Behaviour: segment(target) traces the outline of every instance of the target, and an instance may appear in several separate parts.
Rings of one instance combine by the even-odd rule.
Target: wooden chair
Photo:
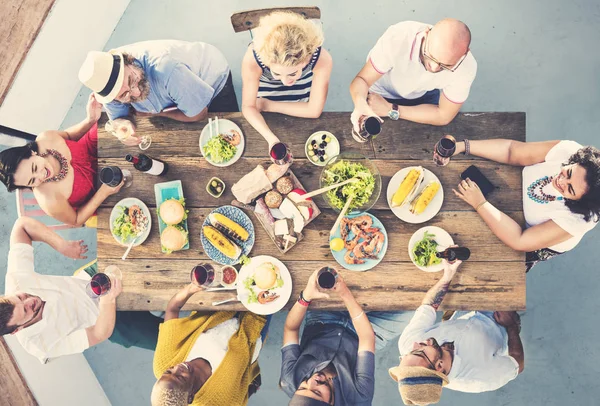
[[[46,214],[39,206],[35,197],[31,189],[16,189],[16,198],[18,217],[24,216],[34,218],[42,222],[54,231],[74,228],[77,226],[74,226],[62,223]],[[97,216],[95,215],[87,220],[84,226],[93,228],[97,228]]]
[[[261,16],[262,17],[269,14],[274,11],[291,11],[300,14],[308,19],[321,19],[321,12],[319,8],[315,6],[310,6],[308,7],[280,7],[264,9],[260,9],[243,11],[232,14],[231,21],[234,31],[237,33],[244,31],[249,31],[252,38],[252,29],[258,27]]]

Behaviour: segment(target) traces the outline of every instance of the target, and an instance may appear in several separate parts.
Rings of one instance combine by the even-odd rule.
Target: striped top
[[[301,76],[292,86],[285,86],[281,80],[274,78],[269,68],[261,60],[257,54],[253,49],[253,54],[257,63],[262,69],[262,74],[260,78],[258,93],[258,98],[264,98],[275,101],[296,102],[308,102],[310,97],[310,92],[312,84],[313,75],[312,71],[318,60],[321,52],[320,45],[312,55],[308,64],[302,69]]]

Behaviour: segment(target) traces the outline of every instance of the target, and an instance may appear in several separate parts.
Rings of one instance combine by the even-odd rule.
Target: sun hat
[[[95,94],[96,99],[101,103],[105,104],[114,100],[121,88],[124,78],[124,62],[122,54],[116,51],[103,52],[95,51],[90,51],[80,69],[78,75],[79,80],[87,87],[91,89]]]
[[[389,369],[389,374],[398,384],[398,390],[405,405],[426,405],[438,403],[441,397],[442,390],[443,386],[449,383],[447,376],[440,372],[427,368],[419,366],[398,366]]]

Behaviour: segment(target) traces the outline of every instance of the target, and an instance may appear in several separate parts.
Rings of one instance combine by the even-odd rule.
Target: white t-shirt
[[[435,338],[440,345],[449,342],[454,342],[454,359],[448,377],[449,383],[446,388],[462,392],[477,393],[496,390],[515,378],[518,374],[519,365],[515,359],[508,354],[508,337],[505,329],[497,324],[486,314],[479,312],[470,312],[456,318],[436,324],[436,311],[430,305],[421,305],[416,311],[408,326],[404,329],[398,343],[400,355],[404,355],[412,351],[414,342],[422,342],[431,337]]]
[[[46,302],[40,321],[16,333],[16,338],[27,351],[43,362],[47,359],[69,354],[80,353],[90,346],[85,329],[95,324],[99,314],[98,303],[87,295],[86,290],[87,281],[72,276],[54,276],[37,274],[34,270],[33,248],[30,244],[12,244],[8,258],[8,265],[5,286],[5,295],[10,295],[20,291],[39,297]]]
[[[477,64],[471,52],[467,56],[455,72],[445,70],[435,73],[427,72],[420,59],[421,41],[427,28],[432,28],[429,24],[411,21],[407,21],[390,26],[369,53],[367,60],[371,63],[375,70],[384,75],[370,87],[370,91],[391,99],[415,99],[434,89],[441,89],[447,99],[458,104],[464,103],[468,97],[471,85],[476,76]]]
[[[523,208],[527,228],[551,220],[574,237],[548,248],[558,252],[563,252],[573,249],[579,242],[585,233],[594,228],[597,223],[592,220],[586,222],[582,215],[574,213],[564,204],[564,200],[545,203],[538,203],[528,196],[528,187],[534,182],[543,177],[557,175],[561,169],[561,165],[567,162],[570,157],[583,146],[573,141],[561,141],[550,150],[545,158],[545,162],[524,167],[522,172],[523,186]],[[560,192],[550,183],[542,190],[548,195],[561,196]]]
[[[210,329],[199,335],[188,356],[186,361],[190,361],[197,358],[204,358],[211,366],[213,373],[215,372],[224,358],[228,350],[228,344],[231,338],[239,329],[239,319],[235,317],[222,323],[215,327]],[[262,339],[259,337],[250,363],[254,363],[258,357],[262,346]]]

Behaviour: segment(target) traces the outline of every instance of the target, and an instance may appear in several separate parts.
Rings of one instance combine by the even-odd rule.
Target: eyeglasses
[[[430,366],[430,369],[435,370],[436,370],[436,366],[426,354],[424,351],[425,350],[415,350],[410,352],[411,355],[415,355],[421,357],[421,358],[425,358],[428,362]]]
[[[422,54],[423,56],[439,66],[441,70],[446,70],[451,72],[455,72],[465,59],[469,52],[469,48],[467,51],[461,58],[454,66],[450,66],[442,63],[427,53],[429,34],[432,32],[430,31],[426,34],[427,36],[424,45],[422,49]]]

